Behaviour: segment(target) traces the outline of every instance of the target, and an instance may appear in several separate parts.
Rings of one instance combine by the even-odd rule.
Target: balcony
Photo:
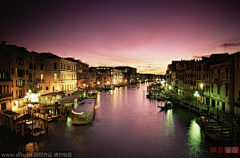
[[[220,95],[219,94],[211,93],[210,96],[216,98],[220,98]]]
[[[4,94],[0,94],[0,98],[5,98],[12,97],[12,93],[8,93]]]
[[[24,98],[24,95],[19,95],[18,98],[21,99],[19,98]]]
[[[206,82],[210,82],[211,79],[209,78],[204,78],[204,80],[202,81]]]
[[[230,79],[222,79],[222,82],[225,83],[230,83]]]
[[[206,92],[205,90],[204,95],[206,96],[210,96],[210,92]]]

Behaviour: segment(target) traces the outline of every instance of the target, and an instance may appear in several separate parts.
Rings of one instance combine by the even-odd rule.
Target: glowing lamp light
[[[203,84],[201,82],[200,87],[203,88]]]
[[[173,86],[169,85],[169,89],[172,89],[172,87]]]
[[[199,97],[200,96],[197,90],[194,94],[194,96]]]

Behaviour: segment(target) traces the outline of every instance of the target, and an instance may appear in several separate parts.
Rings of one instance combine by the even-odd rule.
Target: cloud
[[[151,68],[151,66],[142,66],[145,68]]]
[[[231,47],[240,46],[240,42],[236,43],[225,43],[220,45],[220,47]]]
[[[201,56],[192,56],[192,58],[197,59],[201,59],[203,57]]]
[[[146,72],[149,71],[147,72],[152,71],[157,70],[155,69],[145,69],[142,71]]]

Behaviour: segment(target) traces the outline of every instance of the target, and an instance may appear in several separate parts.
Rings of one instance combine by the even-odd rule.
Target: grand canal
[[[95,118],[92,123],[88,125],[76,126],[72,125],[70,118],[65,121],[59,119],[49,123],[49,129],[47,134],[32,138],[31,136],[17,137],[8,133],[3,133],[7,130],[1,129],[1,152],[22,152],[26,153],[39,152],[56,152],[61,151],[68,152],[72,152],[73,157],[87,158],[92,157],[96,158],[107,157],[135,157],[139,158],[162,157],[209,157],[212,144],[205,141],[198,125],[195,123],[196,115],[191,114],[190,128],[188,125],[188,111],[183,108],[175,108],[162,113],[157,106],[161,104],[160,102],[146,98],[146,92],[147,84],[141,84],[139,89],[132,87],[132,86],[117,88],[111,91],[98,93],[97,97]]]

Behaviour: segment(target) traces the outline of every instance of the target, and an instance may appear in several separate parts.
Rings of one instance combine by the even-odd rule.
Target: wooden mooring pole
[[[13,122],[14,120],[12,115],[11,120],[11,131],[13,134]]]
[[[16,127],[15,125],[16,133],[17,135],[18,129],[18,121],[16,117],[16,122],[15,123]]]
[[[191,106],[190,104],[189,106],[188,112],[189,114],[189,119],[188,126],[190,126],[191,112],[190,114]]]

